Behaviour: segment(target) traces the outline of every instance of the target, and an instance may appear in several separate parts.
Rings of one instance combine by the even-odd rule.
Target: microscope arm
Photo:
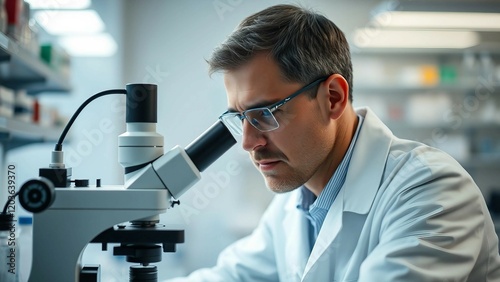
[[[189,157],[184,149],[178,146],[176,146],[161,157],[144,167],[136,171],[130,173],[130,177],[126,180],[125,185],[127,189],[166,188],[172,197],[177,198],[195,184],[201,177],[200,172]]]

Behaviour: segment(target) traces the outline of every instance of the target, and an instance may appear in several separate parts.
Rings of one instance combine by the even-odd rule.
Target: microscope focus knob
[[[51,206],[55,198],[55,190],[54,186],[52,182],[45,178],[41,177],[42,178],[34,179],[30,180],[23,184],[19,191],[19,201],[22,207],[26,210],[33,213],[37,213],[42,211],[46,209]]]

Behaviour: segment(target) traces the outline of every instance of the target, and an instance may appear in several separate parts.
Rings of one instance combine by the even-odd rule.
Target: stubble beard
[[[288,159],[283,153],[279,152],[273,152],[267,149],[263,149],[255,153],[253,160],[257,168],[264,178],[267,187],[273,192],[280,194],[290,192],[298,188],[308,181],[312,174],[312,171],[300,171],[300,169],[289,167],[291,166],[287,163]],[[273,159],[277,159],[281,160],[280,166],[286,166],[276,171],[263,171],[258,168],[256,161],[260,159],[267,159],[265,158]]]
[[[304,184],[307,180],[303,176],[296,173],[292,173],[286,176],[284,175],[280,175],[276,172],[261,172],[265,180],[266,185],[271,191],[280,194],[290,192],[298,188]]]

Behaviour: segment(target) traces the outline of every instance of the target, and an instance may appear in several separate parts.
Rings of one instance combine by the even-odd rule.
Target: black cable
[[[7,199],[6,203],[1,213],[0,214],[0,231],[7,231],[11,229],[14,222],[14,214],[12,213],[8,214],[7,211],[10,202],[13,201],[15,206],[15,197],[19,194],[18,190],[12,197]]]
[[[6,213],[7,211],[7,207],[8,209],[9,203],[10,201],[14,201],[15,197],[19,194],[19,191],[17,191],[12,197],[11,199],[7,199],[7,201],[5,205],[1,214],[8,214]]]
[[[65,127],[55,147],[55,151],[62,151],[62,144],[70,128],[80,113],[89,103],[98,98],[106,95],[115,94],[125,94],[127,93],[125,89],[110,89],[112,90],[108,90],[100,92],[94,95],[89,98],[83,103],[80,106],[73,115]]]

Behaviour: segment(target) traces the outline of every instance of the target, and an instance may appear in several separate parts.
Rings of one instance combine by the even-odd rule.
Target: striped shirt
[[[303,185],[300,187],[301,193],[298,200],[297,208],[304,212],[305,216],[309,219],[310,224],[309,228],[310,240],[310,248],[312,249],[328,211],[341,189],[345,181],[353,149],[363,122],[363,117],[358,115],[358,125],[356,131],[345,155],[343,159],[330,179],[318,197],[317,197],[308,189]]]

